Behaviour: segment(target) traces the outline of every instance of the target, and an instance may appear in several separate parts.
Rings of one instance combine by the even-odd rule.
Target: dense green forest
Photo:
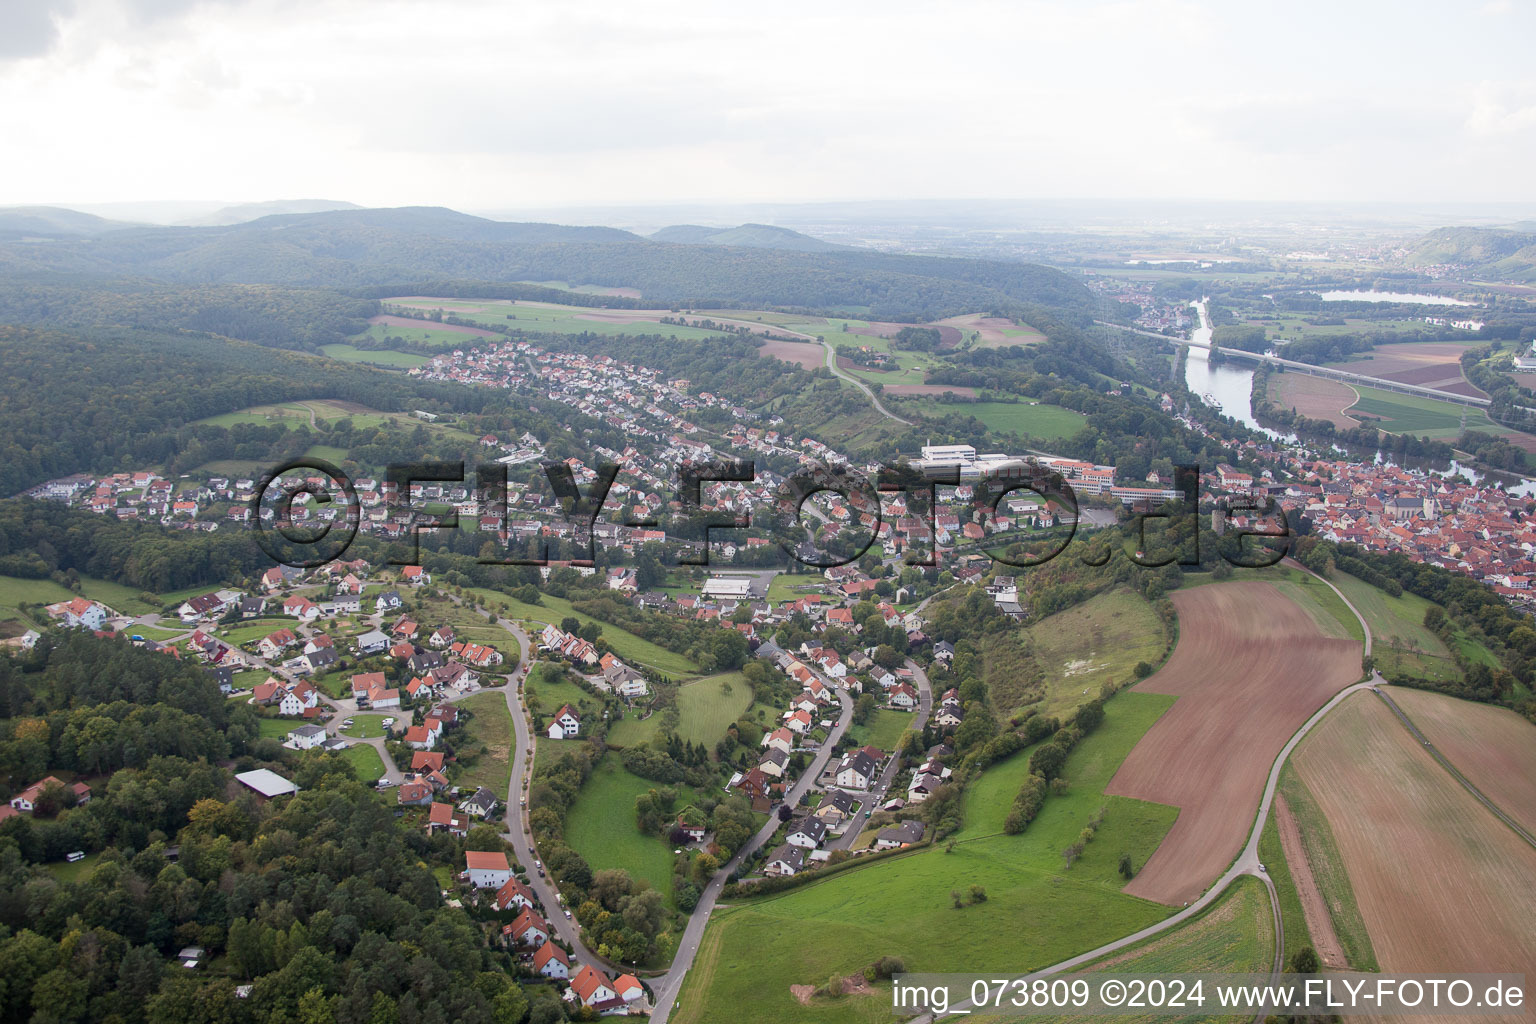
[[[514,962],[485,941],[495,923],[443,904],[433,867],[460,865],[466,840],[426,835],[397,821],[375,791],[356,782],[350,764],[333,754],[283,752],[273,740],[255,740],[254,712],[243,705],[227,712],[214,682],[201,669],[116,642],[80,636],[55,647],[47,640],[22,663],[0,657],[0,769],[11,792],[38,780],[43,770],[72,771],[94,782],[91,801],[71,808],[68,798],[0,824],[0,953],[7,966],[0,992],[0,1021],[60,1024],[260,1024],[295,1021],[335,1024],[514,1024],[530,1018],[539,1023],[563,1019],[548,993],[527,993],[514,982]],[[234,771],[269,765],[294,778],[304,791],[272,804],[237,786],[219,762],[232,756]],[[191,977],[172,957],[188,945],[199,945],[221,964],[220,977]],[[100,854],[80,877],[66,881],[41,865],[76,849]],[[500,838],[478,832],[466,842],[499,850]],[[236,994],[240,983],[253,985],[246,999]]]
[[[367,318],[378,313],[378,302],[321,289],[279,288],[263,285],[177,285],[151,281],[67,280],[22,280],[14,278],[0,281],[0,323],[44,325],[69,328],[99,328],[121,326],[160,331],[187,331],[212,334],[275,347],[311,350],[358,334],[367,329]]]

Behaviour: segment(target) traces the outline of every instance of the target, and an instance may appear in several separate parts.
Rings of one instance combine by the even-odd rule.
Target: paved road
[[[530,886],[541,901],[553,930],[571,948],[577,959],[584,963],[616,970],[627,970],[598,955],[583,944],[578,922],[565,917],[562,905],[557,898],[557,888],[551,879],[539,875],[536,865],[540,862],[531,834],[525,831],[526,814],[522,802],[526,798],[536,742],[528,713],[523,704],[520,686],[532,659],[533,643],[527,634],[513,621],[499,617],[496,622],[516,638],[520,647],[520,658],[504,693],[514,729],[514,746],[508,792],[506,798],[508,831],[502,837],[513,846],[516,857],[528,872]]]
[[[925,672],[915,662],[908,660],[905,666],[912,670],[919,694],[920,703],[910,727],[920,733],[926,725],[932,710],[933,695],[931,685]],[[880,806],[886,799],[891,785],[900,771],[900,759],[893,752],[875,786],[863,798],[864,803],[863,810],[870,810]],[[853,821],[843,834],[827,844],[828,850],[849,849],[862,830],[861,821]]]
[[[1309,717],[1287,742],[1274,761],[1246,844],[1229,868],[1199,899],[1162,921],[1117,940],[1045,968],[1023,975],[1020,980],[1028,981],[1080,967],[1168,930],[1198,915],[1212,904],[1240,877],[1250,875],[1260,878],[1272,892],[1273,886],[1259,858],[1258,849],[1264,823],[1268,817],[1281,771],[1296,746],[1326,715],[1354,693],[1375,688],[1385,682],[1374,670],[1370,679],[1346,686]],[[1370,628],[1358,610],[1335,585],[1318,577],[1334,591],[1359,621],[1364,637],[1363,654],[1370,655],[1373,640]],[[974,1007],[968,1002],[951,1006],[947,1014],[926,1013],[913,1018],[908,1024],[929,1024],[944,1017],[973,1011]],[[1283,949],[1283,927],[1276,912],[1277,951]],[[1278,908],[1277,900],[1272,893],[1272,906]],[[1307,572],[1298,562],[1290,564]]]
[[[870,387],[857,378],[845,372],[836,365],[836,354],[834,349],[830,344],[822,343],[825,357],[825,364],[834,376],[853,384],[867,396],[877,411],[888,418],[905,425],[913,425],[912,421],[900,417],[889,411],[882,403]]]
[[[664,1024],[676,1001],[686,975],[695,958],[710,915],[731,872],[772,837],[780,825],[777,814],[771,812],[767,823],[711,878],[687,924],[671,968],[666,974],[650,981],[655,998],[650,1024]],[[851,722],[853,702],[846,692],[838,691],[841,708],[840,716],[811,764],[786,795],[785,803],[793,808],[824,771],[834,748]]]

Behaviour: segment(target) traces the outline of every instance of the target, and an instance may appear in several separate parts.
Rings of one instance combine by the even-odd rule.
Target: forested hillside
[[[442,903],[435,871],[462,862],[464,841],[404,827],[340,756],[285,752],[272,739],[260,739],[251,708],[225,705],[212,678],[198,668],[115,641],[78,636],[53,647],[47,642],[24,665],[0,657],[0,772],[10,793],[37,780],[46,768],[94,780],[92,800],[77,807],[64,787],[54,787],[47,815],[13,817],[0,826],[0,953],[7,966],[0,992],[0,1020],[132,1024],[234,1024],[297,1021],[508,1024],[526,1019],[529,999],[512,979],[510,957],[487,948],[483,928],[464,911]],[[295,779],[304,791],[278,804],[262,804],[218,763],[232,756],[235,772],[269,764]],[[229,967],[218,978],[192,977],[173,956],[193,944]],[[41,866],[75,849],[100,854],[78,878],[66,879]],[[253,985],[245,999],[235,993],[240,982]]]
[[[367,330],[367,318],[378,313],[378,302],[329,290],[255,285],[179,285],[148,281],[26,281],[0,280],[0,323],[35,324],[74,328],[125,326],[151,330],[204,332],[275,347],[312,350],[323,344],[338,342]]]
[[[85,241],[61,236],[45,245],[19,242],[0,243],[0,271],[24,278],[57,273],[150,278],[188,283],[261,283],[303,287],[353,287],[437,277],[490,281],[547,281],[637,288],[652,302],[745,304],[818,309],[868,308],[880,317],[941,316],[1035,302],[1085,312],[1096,305],[1087,289],[1061,272],[1031,264],[888,254],[855,249],[827,252],[654,242],[612,229],[495,222],[439,209],[411,208],[282,216],[221,228],[140,228],[113,232]]]
[[[386,410],[408,409],[428,398],[476,409],[488,396],[470,389],[411,384],[399,376],[234,342],[115,329],[82,334],[0,326],[0,359],[7,367],[8,386],[0,394],[0,421],[6,428],[0,443],[0,495],[11,495],[44,480],[81,471],[107,471],[164,464],[183,453],[190,438],[178,432],[193,420],[258,404],[331,396]]]

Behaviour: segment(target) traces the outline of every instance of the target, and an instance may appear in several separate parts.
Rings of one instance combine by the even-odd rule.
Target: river
[[[1213,333],[1205,299],[1194,304],[1198,312],[1201,325],[1192,332],[1191,340],[1196,344],[1186,347],[1186,383],[1191,392],[1233,419],[1276,440],[1284,440],[1283,435],[1262,426],[1253,416],[1251,406],[1254,370],[1228,362],[1212,367],[1209,362],[1209,349],[1194,346],[1210,344]]]

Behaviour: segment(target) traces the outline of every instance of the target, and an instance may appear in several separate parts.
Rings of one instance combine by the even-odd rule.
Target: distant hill
[[[1480,273],[1497,279],[1536,280],[1536,231],[1498,228],[1451,227],[1429,232],[1410,246],[1407,261],[1411,267],[1450,263],[1465,265]]]
[[[737,227],[724,229],[695,225],[676,225],[660,229],[649,236],[652,240],[681,244],[703,244],[813,252],[847,251],[851,247],[829,242],[785,228],[759,224],[744,224]]]
[[[421,282],[480,284],[559,280],[570,284],[637,288],[649,300],[668,305],[745,304],[825,310],[859,309],[879,318],[920,318],[1041,305],[1082,312],[1096,309],[1096,301],[1080,282],[1056,270],[1024,263],[893,254],[836,246],[820,251],[713,243],[699,244],[658,241],[613,228],[494,221],[435,206],[271,215],[236,225],[205,227],[140,226],[74,238],[58,236],[46,246],[0,236],[0,275],[18,282],[73,275],[82,279],[150,279],[190,285],[258,284],[308,288],[369,290]],[[736,229],[757,238],[795,236],[794,232],[748,226]]]
[[[185,226],[224,226],[247,222],[271,215],[302,214],[362,209],[355,204],[339,200],[277,200],[230,205],[208,214],[182,221]]]
[[[111,220],[90,214],[59,207],[32,206],[0,208],[0,236],[90,236],[137,226],[127,222]]]

